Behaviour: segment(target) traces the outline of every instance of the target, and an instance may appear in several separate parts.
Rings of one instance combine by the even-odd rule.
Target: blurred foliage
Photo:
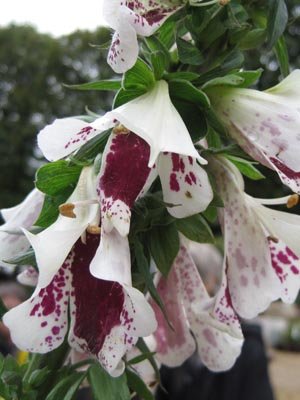
[[[99,79],[106,79],[112,76],[112,72],[106,62],[106,52],[97,50],[88,44],[105,43],[111,38],[108,29],[101,28],[94,32],[84,31],[77,31],[69,35],[57,39],[45,34],[40,34],[33,27],[12,25],[0,29],[0,167],[2,172],[0,179],[0,207],[7,207],[17,203],[31,190],[34,173],[41,161],[41,156],[35,145],[37,132],[46,124],[52,122],[54,118],[85,114],[85,106],[97,113],[107,110],[112,100],[110,93],[98,93],[89,91],[79,92],[65,88],[62,84],[76,84]]]
[[[33,27],[12,25],[0,29],[0,164],[2,172],[0,179],[1,190],[0,195],[0,208],[17,204],[32,187],[32,181],[35,171],[41,162],[41,155],[35,145],[37,132],[46,124],[52,122],[53,118],[84,114],[86,106],[98,114],[110,108],[112,101],[112,94],[108,92],[86,91],[77,91],[66,88],[61,84],[77,84],[95,80],[112,78],[113,73],[106,62],[106,51],[97,49],[88,44],[103,44],[109,42],[110,34],[106,28],[99,28],[96,32],[78,31],[70,35],[58,38],[38,33]],[[280,69],[274,51],[260,48],[246,52],[246,68],[252,70],[262,67],[264,71],[259,82],[259,89],[264,89],[276,84],[280,76]],[[300,68],[300,9],[299,0],[288,0],[289,17],[288,28],[285,33],[291,68]],[[264,180],[264,185],[258,185],[254,182],[248,182],[247,191],[260,197],[265,197],[270,193],[274,196],[282,194],[282,186],[277,178],[271,171],[263,169],[263,173],[272,179]],[[253,4],[265,6],[265,0],[252,0],[248,6]],[[255,19],[259,22],[259,8]]]

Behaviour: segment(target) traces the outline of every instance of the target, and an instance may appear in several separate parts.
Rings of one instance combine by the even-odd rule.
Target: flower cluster
[[[104,115],[88,122],[76,117],[56,120],[38,134],[38,145],[46,159],[55,164],[65,158],[65,176],[79,153],[103,140],[106,145],[82,166],[71,195],[59,206],[60,213],[56,219],[38,231],[32,230],[44,202],[44,194],[36,188],[19,206],[1,211],[6,222],[0,229],[0,259],[4,266],[19,253],[33,248],[38,270],[31,268],[20,275],[19,280],[24,283],[36,283],[36,289],[28,300],[6,313],[3,319],[17,347],[30,352],[46,353],[61,345],[67,335],[71,347],[96,359],[114,377],[124,374],[125,364],[140,337],[150,339],[158,362],[172,367],[180,365],[197,350],[203,363],[214,372],[230,369],[241,352],[243,341],[240,318],[253,318],[266,309],[272,301],[280,299],[288,303],[294,302],[300,287],[300,217],[264,206],[297,203],[300,192],[300,70],[295,70],[278,85],[264,92],[218,83],[200,87],[177,77],[172,81],[169,74],[156,79],[140,93],[132,96]],[[226,154],[227,147],[210,150],[187,124],[173,87],[191,91],[181,96],[191,102],[207,103],[223,127],[248,156],[278,173],[281,181],[295,193],[281,199],[258,199],[245,194],[243,177],[239,169]],[[104,2],[104,17],[115,31],[107,60],[116,72],[124,72],[135,65],[139,52],[137,35],[149,37],[168,19],[186,6],[186,1],[128,1],[110,0]],[[224,238],[224,253],[221,282],[215,293],[210,294],[204,284],[189,248],[189,241],[196,235],[178,227],[192,222],[194,230],[207,224],[199,214],[217,205],[220,224]],[[152,241],[142,256],[153,269],[145,272],[152,285],[134,279],[137,274],[137,244],[150,237]],[[161,202],[156,214],[139,215],[136,208],[150,194]],[[165,237],[167,243],[159,243],[159,236],[150,236],[154,229],[163,231],[168,226],[171,238]],[[146,222],[133,238],[132,228],[138,218]],[[171,258],[167,252],[169,239],[176,251]],[[189,1],[190,6],[208,5],[217,1],[205,3],[200,1]],[[159,245],[163,254],[158,257],[153,248]],[[181,77],[193,75],[183,71]],[[167,272],[161,265],[168,265]]]

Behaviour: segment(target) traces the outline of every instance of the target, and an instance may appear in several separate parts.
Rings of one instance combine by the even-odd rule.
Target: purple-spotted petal
[[[299,292],[300,286],[300,260],[290,248],[285,245],[282,241],[274,242],[273,240],[269,239],[270,250],[271,254],[272,262],[273,267],[281,283],[282,289],[281,298],[284,302],[289,303],[293,303],[296,299]]]
[[[243,342],[243,337],[238,319],[233,309],[228,290],[223,282],[220,290],[215,299],[209,297],[194,263],[192,259],[182,245],[179,255],[176,260],[174,266],[178,271],[178,275],[182,286],[183,298],[183,303],[190,326],[198,345],[198,351],[204,364],[210,369],[214,371],[223,371],[232,367],[240,353]]]
[[[148,36],[152,35],[172,13],[174,13],[178,8],[183,6],[181,1],[176,2],[164,1],[135,1],[104,0],[103,13],[104,18],[111,27],[116,30],[113,39],[108,58],[108,62],[116,73],[121,73],[125,72],[133,66],[138,56],[138,50],[137,35]]]
[[[128,70],[133,67],[138,57],[139,48],[138,44],[136,31],[134,29],[125,19],[119,19],[117,29],[113,36],[111,45],[108,54],[107,58],[107,62],[116,73],[122,73]]]
[[[299,101],[300,89],[300,70],[296,70],[278,85],[264,92],[260,92],[252,89],[227,88],[221,91],[215,89],[211,93],[212,104],[222,121],[227,127],[229,132],[245,151],[255,159],[268,167],[277,171],[283,183],[287,184],[293,190],[300,193],[299,185],[300,163],[299,159],[300,143],[300,133],[299,129],[300,123]]]
[[[22,203],[12,208],[0,210],[6,222],[0,228],[0,265],[4,267],[12,268],[12,265],[4,262],[4,260],[8,260],[14,257],[20,253],[24,252],[28,249],[30,245],[26,237],[22,233],[21,228],[29,228],[33,225],[41,210],[44,198],[44,194],[36,189],[34,189],[25,199]]]
[[[93,123],[89,124],[77,118],[71,118],[57,119],[51,124],[46,126],[38,135],[38,145],[45,157],[50,161],[54,161],[65,157],[79,148],[88,141],[94,137],[100,134],[104,131],[114,126],[114,122],[105,116],[97,119],[97,128],[93,127]]]
[[[189,156],[183,156],[173,153],[164,153],[160,155],[158,163],[158,170],[163,190],[164,202],[176,205],[175,207],[169,207],[168,210],[171,215],[177,218],[183,218],[204,211],[212,200],[213,194],[208,178],[207,174],[203,168],[197,163],[196,159]]]
[[[152,90],[145,94],[111,111],[107,116],[117,120],[128,129],[145,140],[150,145],[150,152],[149,167],[153,166],[160,152],[172,152],[193,157],[199,160],[201,163],[206,164],[206,160],[200,157],[194,146],[189,133],[180,115],[172,103],[169,95],[168,84],[164,81],[158,81]]]
[[[188,322],[182,302],[182,296],[181,287],[176,269],[173,267],[170,272],[167,279],[162,276],[159,276],[157,286],[157,290],[163,302],[166,313],[169,321],[172,325],[172,330],[169,326],[159,306],[152,300],[151,304],[155,312],[156,318],[158,322],[158,326],[153,336],[156,342],[156,349],[155,349],[157,358],[160,362],[170,367],[179,366],[193,354],[196,348],[194,340],[190,332]]]
[[[111,375],[118,376],[123,372],[124,366],[121,359],[127,350],[135,344],[139,336],[147,336],[156,328],[153,312],[142,294],[133,288],[124,288],[119,283],[95,278],[89,273],[89,264],[99,244],[99,237],[87,235],[87,245],[78,240],[74,248],[75,257],[72,267],[71,318],[71,327],[69,337],[70,345],[80,351],[89,353],[95,356],[108,371]]]
[[[68,319],[68,302],[70,287],[70,267],[72,263],[72,256],[70,255],[48,286],[42,289],[38,286],[31,298],[8,312],[4,315],[3,320],[4,324],[9,328],[11,335],[13,341],[17,347],[25,351],[41,353],[46,353],[58,347],[63,341],[67,331]]]
[[[212,160],[211,167],[216,179],[218,189],[224,203],[224,228],[225,254],[227,259],[228,265],[227,273],[229,289],[233,305],[238,314],[245,318],[252,318],[267,308],[269,304],[280,296],[280,285],[272,267],[267,237],[264,229],[258,222],[258,218],[254,209],[247,200],[240,183],[241,177],[239,171],[229,162],[223,158],[219,160]]]

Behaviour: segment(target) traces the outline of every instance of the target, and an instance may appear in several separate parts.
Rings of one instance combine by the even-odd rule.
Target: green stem
[[[39,368],[39,365],[41,360],[43,356],[39,354],[33,354],[30,359],[28,366],[25,373],[23,377],[23,382],[26,383],[29,379],[31,375],[35,370]]]

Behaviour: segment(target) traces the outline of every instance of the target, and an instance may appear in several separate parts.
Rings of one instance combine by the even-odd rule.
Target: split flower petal
[[[300,110],[299,106],[300,86],[300,70],[295,70],[278,85],[264,92],[257,91],[252,89],[227,88],[210,89],[208,92],[212,101],[212,106],[217,112],[219,117],[228,129],[230,134],[249,155],[261,163],[276,171],[284,184],[288,185],[293,191],[300,193],[300,162],[299,158],[300,146]]]
[[[213,371],[220,371],[228,369],[233,365],[241,350],[243,339],[238,319],[232,307],[230,296],[224,284],[220,293],[216,298],[210,298],[206,291],[196,267],[186,248],[182,246],[167,279],[161,277],[157,287],[165,306],[167,316],[171,315],[171,321],[176,321],[174,333],[163,320],[161,312],[156,306],[155,310],[158,321],[158,328],[154,335],[157,342],[157,357],[161,362],[171,366],[179,365],[193,353],[194,346],[191,341],[192,336],[188,333],[190,328],[196,339],[199,353],[204,364]],[[175,313],[183,309],[185,317],[176,319]],[[169,337],[173,337],[173,341],[168,342]],[[168,287],[168,291],[159,289]]]
[[[86,352],[98,359],[104,368],[114,376],[121,374],[124,369],[122,358],[128,349],[132,348],[140,335],[148,336],[156,327],[154,313],[142,294],[135,289],[124,287],[116,282],[105,281],[94,278],[89,271],[89,265],[99,245],[99,236],[87,234],[85,245],[79,238],[69,255],[48,286],[42,289],[40,283],[31,298],[4,315],[4,322],[10,330],[14,343],[21,349],[33,352],[43,353],[53,350],[61,344],[67,332],[68,324],[68,308],[70,302],[70,323],[69,342],[72,347],[81,352]]]
[[[12,265],[5,262],[4,260],[8,260],[14,257],[18,254],[27,251],[30,245],[27,239],[20,230],[20,228],[30,228],[36,220],[41,210],[44,198],[44,194],[35,188],[24,200],[21,204],[11,208],[1,210],[2,216],[6,222],[0,228],[0,265],[11,269]]]

